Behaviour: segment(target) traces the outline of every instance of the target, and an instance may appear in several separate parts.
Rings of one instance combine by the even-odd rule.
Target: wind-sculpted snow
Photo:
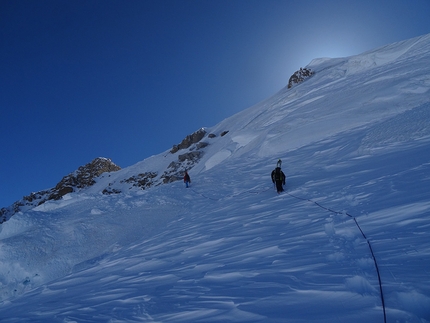
[[[144,171],[158,171],[157,165],[167,165],[172,157],[164,153],[98,180],[96,185],[84,192],[67,194],[62,200],[48,202],[33,210],[17,214],[2,225],[0,235],[0,280],[1,292],[0,317],[2,322],[354,322],[378,322],[421,323],[430,322],[430,283],[428,265],[430,261],[430,203],[427,189],[430,185],[429,69],[428,35],[374,52],[377,57],[385,57],[385,62],[348,75],[339,73],[349,59],[314,61],[312,69],[317,72],[312,78],[216,125],[208,131],[216,134],[229,129],[225,136],[212,138],[201,160],[190,171],[191,187],[186,189],[180,181],[143,190],[132,189],[116,195],[102,195],[97,188]],[[286,193],[277,194],[269,178],[278,158],[287,177]]]

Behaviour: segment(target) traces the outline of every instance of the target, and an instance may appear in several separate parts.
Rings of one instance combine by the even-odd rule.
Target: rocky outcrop
[[[174,145],[170,152],[173,154],[182,149],[186,149],[190,147],[192,145],[199,142],[201,140],[202,140],[206,133],[205,129],[203,128],[202,128],[197,131],[183,139],[181,143],[177,145]]]
[[[184,172],[189,170],[200,160],[203,155],[203,151],[197,150],[204,147],[207,145],[196,145],[196,147],[193,147],[187,152],[183,154],[179,155],[177,161],[171,162],[167,169],[161,176],[162,183],[170,183],[179,180],[183,179]]]
[[[105,172],[112,172],[122,169],[109,159],[100,157],[85,165],[80,167],[74,172],[64,177],[54,188],[37,192],[24,197],[19,201],[15,202],[11,207],[0,209],[0,223],[2,223],[11,217],[11,216],[20,211],[38,206],[50,200],[60,200],[63,196],[76,190],[91,186],[95,184],[95,179]]]
[[[296,71],[290,78],[288,84],[288,88],[290,88],[296,84],[302,83],[304,81],[308,78],[315,74],[314,73],[311,69],[305,68],[300,68],[300,70]]]
[[[229,131],[227,130],[216,135],[212,133],[207,135],[206,130],[202,128],[185,137],[178,145],[174,145],[170,151],[171,155],[180,152],[176,155],[171,157],[175,158],[162,173],[148,171],[134,175],[125,179],[110,182],[106,187],[100,189],[102,194],[118,194],[125,190],[136,188],[145,189],[155,186],[173,182],[182,179],[185,171],[192,169],[201,159],[204,155],[205,149],[213,138],[225,136]],[[19,201],[15,202],[11,207],[0,209],[0,223],[6,221],[14,214],[21,211],[25,211],[38,206],[50,200],[58,200],[67,194],[81,190],[94,185],[102,174],[120,170],[120,167],[114,164],[110,159],[104,158],[96,158],[92,162],[80,167],[74,172],[64,177],[54,188],[34,193],[24,197]]]
[[[79,189],[94,185],[95,183],[95,178],[106,172],[111,172],[120,170],[121,168],[115,164],[109,159],[100,157],[95,159],[91,162],[85,165],[80,167],[74,172],[66,176],[55,186],[54,190],[56,195],[60,198],[64,195],[73,191],[73,188],[77,188]],[[58,199],[57,197],[52,199]]]
[[[157,172],[146,172],[131,177],[125,180],[121,181],[121,183],[125,183],[132,184],[132,186],[137,187],[144,189],[148,188],[154,185],[154,180],[157,176]],[[103,191],[104,194],[109,194],[107,190]],[[112,193],[116,193],[118,192],[114,192]]]
[[[172,154],[174,154],[181,150],[184,150],[184,152],[178,155],[177,160],[170,163],[166,171],[159,178],[163,184],[172,182],[183,179],[184,172],[190,170],[202,157],[204,153],[203,149],[209,145],[209,143],[205,141],[201,141],[206,137],[206,131],[203,127],[197,131],[183,139],[181,143],[177,145],[174,145],[170,152]],[[214,134],[209,134],[206,138],[214,138],[217,136]]]
[[[229,133],[229,130],[224,130],[226,131],[222,131],[220,134],[221,138],[222,137]],[[208,136],[208,138],[215,138],[217,137],[216,134],[212,133],[211,132]]]
[[[205,142],[200,142],[196,144],[196,148],[199,149],[205,148],[205,147],[209,145],[209,143]]]
[[[178,156],[178,161],[182,163],[188,160],[189,161],[194,162],[198,160],[199,160],[202,155],[202,152],[200,151],[192,151]]]

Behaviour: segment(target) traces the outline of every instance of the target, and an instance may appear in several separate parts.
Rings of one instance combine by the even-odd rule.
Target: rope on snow
[[[380,273],[377,261],[371,244],[369,239],[367,238],[362,229],[358,223],[356,218],[348,213],[339,212],[323,206],[317,202],[313,201],[309,199],[299,197],[291,194],[287,192],[288,195],[294,198],[305,201],[308,201],[327,211],[337,214],[344,214],[348,216],[353,219],[357,227],[366,241],[370,250],[374,263],[377,274],[379,286],[381,300],[383,311],[384,319],[384,323],[386,323],[387,322],[384,296],[382,286],[382,282]]]
[[[379,286],[381,301],[383,310],[384,322],[385,323],[387,322],[384,296],[382,286],[382,282],[380,273],[378,265],[370,240],[366,236],[358,223],[356,218],[348,213],[341,212],[333,210],[322,205],[315,201],[309,199],[296,196],[290,193],[286,192],[287,195],[296,199],[309,202],[314,204],[319,207],[329,212],[336,214],[344,214],[353,219],[357,227],[366,241],[368,245],[370,252],[374,262],[375,267],[377,274]],[[271,189],[270,188],[259,191],[254,191],[253,189],[229,196],[234,197],[245,193],[252,194],[259,194],[267,191]],[[190,189],[195,193],[205,198],[215,201],[220,201],[221,199],[216,198],[212,198],[200,193],[193,189]]]

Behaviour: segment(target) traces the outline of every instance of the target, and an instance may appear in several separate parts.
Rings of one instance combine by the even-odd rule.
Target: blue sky
[[[313,58],[350,56],[387,44],[430,33],[430,0],[380,1],[330,1],[213,0],[177,1],[46,0],[0,0],[0,207],[7,206],[29,193],[53,187],[64,176],[97,157],[108,157],[121,167],[127,167],[149,156],[163,152],[202,126],[212,126],[226,118],[271,96],[286,85],[291,74],[298,69],[307,65]]]

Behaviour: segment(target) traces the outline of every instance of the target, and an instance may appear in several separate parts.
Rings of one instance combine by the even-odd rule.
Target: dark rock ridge
[[[54,189],[55,191],[68,190],[75,188],[81,189],[95,184],[95,178],[106,172],[112,172],[120,170],[121,168],[115,164],[109,159],[105,158],[97,158],[84,166],[79,167],[77,171],[66,176],[58,183]]]
[[[151,187],[173,182],[182,179],[185,171],[189,170],[200,160],[203,155],[203,149],[209,145],[209,142],[202,141],[206,134],[206,130],[202,128],[185,137],[179,145],[174,145],[170,152],[173,155],[180,151],[176,160],[171,162],[167,167],[165,171],[161,174],[152,171],[141,173],[120,181],[120,184],[129,184],[128,189],[135,188],[140,188],[144,190]],[[104,194],[117,194],[121,193],[123,189],[128,187],[123,185],[118,185],[114,181],[110,185],[101,192]],[[208,138],[212,138],[217,137],[214,135],[212,136],[208,136]]]
[[[205,136],[206,132],[204,128],[201,128],[192,134],[187,136],[183,139],[181,143],[177,145],[174,145],[170,152],[173,154],[182,149],[185,149],[190,147],[191,145],[196,143],[200,141]]]
[[[174,182],[182,179],[185,171],[188,171],[194,167],[194,165],[200,161],[204,154],[204,149],[210,144],[203,139],[212,139],[217,137],[214,133],[208,134],[204,128],[200,128],[200,129],[191,134],[186,136],[179,144],[173,146],[170,152],[173,155],[178,153],[177,158],[168,165],[166,170],[162,174],[158,174],[155,172],[148,172],[133,176],[120,182],[130,184],[134,187],[138,187],[142,189],[146,189],[151,187]],[[120,189],[114,189],[115,183],[111,183],[109,187],[102,191],[105,194],[110,194],[121,193]],[[221,137],[228,133],[228,131],[223,131],[220,135]]]
[[[183,154],[179,155],[177,160],[170,163],[167,169],[161,176],[162,182],[165,183],[170,183],[179,180],[183,178],[184,172],[189,170],[200,160],[203,155],[202,151],[196,150],[198,151],[190,151]]]
[[[142,173],[133,176],[124,180],[120,181],[120,183],[125,183],[130,184],[134,187],[138,187],[144,189],[148,188],[154,185],[155,185],[155,179],[158,175],[157,172],[144,172],[146,173]],[[120,193],[122,192],[118,190],[113,190],[108,188],[104,190],[103,189],[103,194],[107,194]]]
[[[207,133],[204,128],[200,128],[200,129],[189,135],[184,138],[180,144],[174,145],[170,152],[171,154],[175,154],[180,150],[187,150],[180,154],[179,153],[177,160],[170,163],[166,171],[161,175],[162,184],[174,182],[183,178],[184,172],[189,170],[200,160],[203,155],[203,151],[200,150],[210,145],[207,142],[201,141],[205,137]],[[209,135],[208,138],[212,138],[214,137]]]
[[[185,171],[189,171],[196,164],[200,161],[204,154],[204,149],[210,144],[202,139],[206,138],[211,139],[217,138],[215,134],[211,133],[206,136],[207,132],[203,127],[192,134],[183,139],[179,145],[174,145],[170,152],[170,153],[174,154],[180,150],[187,150],[178,155],[177,161],[171,162],[166,171],[161,175],[162,183],[170,183],[182,179]],[[223,131],[220,135],[221,137],[227,134],[230,131]]]
[[[315,74],[314,73],[312,70],[307,68],[300,68],[300,70],[296,71],[290,78],[288,84],[288,88],[291,88],[293,85],[302,83],[304,81],[308,78]]]
[[[175,154],[180,150],[184,150],[183,154],[178,154],[177,160],[170,163],[166,170],[160,177],[162,184],[169,183],[182,179],[185,171],[189,171],[200,160],[204,153],[202,150],[210,144],[208,142],[202,141],[205,137],[207,133],[203,127],[198,130],[190,135],[186,136],[179,145],[174,145],[170,152],[171,154]],[[206,137],[209,138],[213,138],[216,136],[211,134]]]
[[[115,164],[109,159],[100,157],[85,165],[80,167],[74,172],[62,178],[62,179],[54,188],[37,192],[24,197],[19,201],[15,202],[11,207],[0,209],[0,223],[2,223],[18,212],[38,206],[50,200],[59,200],[65,195],[80,189],[94,185],[97,177],[106,172],[111,172],[120,170],[121,168]]]
[[[196,163],[200,161],[204,154],[205,149],[209,144],[208,140],[213,140],[218,136],[214,134],[208,134],[203,127],[195,132],[185,137],[180,144],[174,145],[170,152],[176,159],[170,163],[162,174],[152,171],[136,174],[128,178],[109,182],[107,187],[101,189],[101,193],[106,194],[119,194],[125,189],[134,189],[132,188],[146,189],[151,187],[173,182],[182,179],[185,171],[192,169]],[[80,167],[74,172],[64,177],[54,188],[34,193],[24,197],[9,207],[0,209],[0,223],[2,223],[18,212],[28,210],[38,206],[50,200],[58,200],[68,193],[79,191],[95,184],[98,178],[107,177],[106,173],[120,170],[121,168],[113,163],[110,159],[104,158],[96,158],[92,162]],[[224,131],[218,135],[223,138],[229,131]]]

